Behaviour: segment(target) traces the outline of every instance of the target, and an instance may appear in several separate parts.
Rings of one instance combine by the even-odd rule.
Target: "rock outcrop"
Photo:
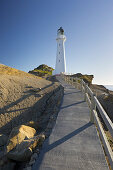
[[[25,161],[29,160],[32,154],[34,149],[35,149],[37,145],[41,145],[43,142],[45,138],[45,135],[40,135],[34,136],[36,132],[37,131],[33,128],[25,125],[20,125],[22,126],[15,127],[12,131],[9,137],[6,149],[7,149],[7,157],[10,159],[18,161]],[[29,124],[34,125],[33,121],[31,124],[29,121]]]
[[[89,85],[92,84],[92,81],[94,77],[93,75],[85,75],[87,74],[84,75],[80,73],[76,73],[78,74],[74,74],[70,76],[75,77],[85,80],[83,81]]]
[[[20,143],[17,144],[16,148],[11,151],[7,154],[8,158],[13,159],[11,160],[22,161],[28,161],[31,157],[33,153],[33,151],[37,146],[38,145],[42,145],[43,142],[45,138],[45,135],[38,135],[36,136],[35,136],[32,138],[24,140]]]
[[[16,146],[24,141],[24,139],[28,139],[34,137],[34,136],[36,132],[36,130],[35,129],[28,126],[22,125],[14,128],[13,129],[10,134],[9,137],[7,144],[6,150],[7,148],[7,154],[9,152],[16,147]]]
[[[48,66],[44,64],[43,64],[39,66],[38,67],[31,71],[28,72],[37,76],[44,77],[45,76],[52,75],[52,71],[55,70],[53,68]]]

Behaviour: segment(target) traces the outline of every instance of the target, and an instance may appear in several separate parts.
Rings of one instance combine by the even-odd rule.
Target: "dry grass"
[[[4,126],[5,126],[6,121],[7,123],[9,122],[13,119],[11,118],[21,117],[18,115],[25,115],[27,122],[27,119],[30,120],[30,115],[34,115],[37,113],[39,113],[39,106],[38,101],[46,95],[44,94],[46,94],[58,87],[58,83],[53,83],[37,76],[32,75],[16,69],[2,65],[0,65],[0,129]],[[37,88],[41,88],[43,89],[39,92],[36,91]],[[26,114],[29,113],[29,117],[26,117]],[[15,125],[15,121],[13,124]]]
[[[0,75],[11,75],[15,76],[13,75],[17,76],[21,76],[24,77],[22,76],[34,77],[34,76],[30,74],[23,71],[21,71],[17,69],[9,67],[5,65],[0,64]],[[41,77],[36,77],[39,78]]]

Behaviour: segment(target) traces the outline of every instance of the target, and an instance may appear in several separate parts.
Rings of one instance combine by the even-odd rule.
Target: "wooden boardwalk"
[[[39,157],[34,165],[33,164],[32,170],[87,170],[107,170],[109,169],[106,162],[105,157],[96,129],[94,125],[90,123],[90,115],[89,117],[90,112],[89,108],[87,104],[84,100],[83,95],[81,91],[76,89],[70,85],[66,84],[60,77],[59,79],[61,83],[64,87],[64,95],[63,102],[60,109],[55,125],[49,138],[45,141]]]

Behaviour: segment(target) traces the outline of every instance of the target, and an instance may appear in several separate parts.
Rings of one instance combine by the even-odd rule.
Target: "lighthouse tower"
[[[66,36],[64,34],[64,29],[63,31],[62,27],[60,27],[57,32],[57,39],[56,37],[57,45],[57,49],[56,62],[54,74],[56,75],[57,74],[64,73],[65,75],[66,71],[66,65],[65,52],[65,48],[64,43],[66,40]]]

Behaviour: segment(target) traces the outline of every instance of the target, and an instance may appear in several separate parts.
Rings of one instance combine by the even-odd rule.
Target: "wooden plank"
[[[87,85],[86,84],[83,80],[82,78],[82,81],[83,85]]]
[[[85,89],[83,85],[82,86],[82,91],[84,94]]]
[[[86,87],[88,91],[88,92],[91,97],[95,95],[94,94],[90,88],[86,85]]]
[[[91,108],[91,102],[89,97],[87,93],[85,94],[86,96],[86,101],[87,101],[90,108]]]
[[[99,111],[106,125],[109,130],[109,133],[110,131],[112,138],[113,136],[113,124],[105,111],[100,103],[96,97],[94,97],[94,100]]]
[[[110,163],[112,170],[113,168],[113,153],[108,141],[105,133],[102,127],[101,123],[99,119],[96,111],[94,110],[93,110],[95,121],[99,131],[100,136],[104,146],[105,151],[108,157],[108,159]]]

